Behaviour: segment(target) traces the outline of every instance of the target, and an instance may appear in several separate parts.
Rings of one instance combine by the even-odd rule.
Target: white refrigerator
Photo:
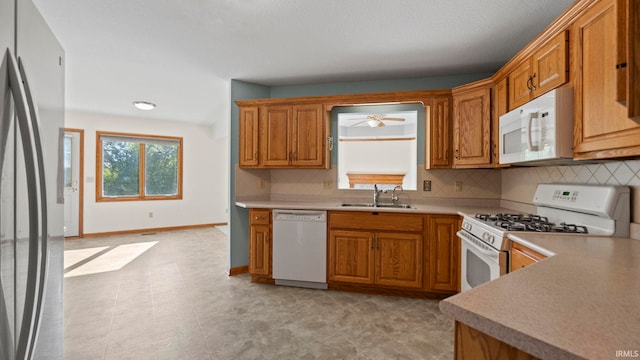
[[[63,166],[64,104],[64,51],[31,0],[0,0],[0,247],[0,360],[29,359],[63,359],[63,197],[62,188],[65,177]]]

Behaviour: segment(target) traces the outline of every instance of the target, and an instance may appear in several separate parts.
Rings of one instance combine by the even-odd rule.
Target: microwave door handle
[[[539,144],[534,145],[533,143],[532,134],[533,120],[538,118],[538,112],[528,113],[528,126],[527,131],[528,147],[530,151],[539,151]]]

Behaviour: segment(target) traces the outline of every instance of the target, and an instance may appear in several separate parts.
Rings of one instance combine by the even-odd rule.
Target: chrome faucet
[[[396,190],[404,191],[401,185],[396,185],[393,190],[391,200],[393,204],[396,204],[399,200],[399,198],[397,194],[396,195]]]
[[[376,183],[375,185],[374,183],[373,205],[375,207],[379,206],[378,205],[380,192],[381,193],[386,193],[386,190],[379,190]]]

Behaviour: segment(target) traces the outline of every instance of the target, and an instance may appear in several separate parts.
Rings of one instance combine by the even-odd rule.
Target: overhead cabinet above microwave
[[[510,109],[513,109],[567,82],[568,74],[568,40],[567,31],[563,31],[551,39],[543,46],[525,60],[508,75],[509,81],[509,101]]]

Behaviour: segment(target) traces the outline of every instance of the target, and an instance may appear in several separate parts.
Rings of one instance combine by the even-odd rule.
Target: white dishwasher
[[[276,285],[280,285],[322,289],[327,289],[326,276],[326,263],[327,243],[326,232],[327,216],[326,211],[294,210],[287,210],[273,209],[273,241],[272,245],[273,257],[272,270]]]

